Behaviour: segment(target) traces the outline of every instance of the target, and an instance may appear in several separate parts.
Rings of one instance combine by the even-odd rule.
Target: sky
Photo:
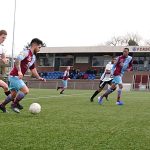
[[[140,35],[143,39],[148,40],[150,39],[150,21],[149,17],[150,11],[149,7],[150,5],[150,0],[16,0],[15,30],[14,39],[14,47],[12,47],[14,15],[14,8],[15,0],[0,0],[0,29],[3,29],[7,30],[8,34],[7,38],[4,44],[7,51],[7,54],[11,54],[13,49],[15,55],[19,53],[27,43],[31,41],[32,38],[39,38],[44,41],[48,47],[75,46],[95,46],[103,44],[114,36],[120,36],[124,35],[128,33],[135,33]]]

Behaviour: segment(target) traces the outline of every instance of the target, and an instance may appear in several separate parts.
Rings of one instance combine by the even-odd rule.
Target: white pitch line
[[[82,94],[78,94],[64,95],[60,95],[56,96],[58,95],[54,95],[43,97],[39,97],[27,98],[24,99],[41,99],[44,98],[42,99],[55,98],[60,97],[73,96],[81,96],[82,95],[82,97],[86,97],[84,95],[90,94],[88,93],[82,93]]]

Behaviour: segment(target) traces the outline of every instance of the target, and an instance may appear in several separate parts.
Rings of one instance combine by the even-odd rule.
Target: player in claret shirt
[[[129,50],[128,48],[124,48],[123,53],[123,55],[119,56],[116,60],[116,62],[113,67],[112,70],[112,72],[113,78],[111,87],[101,96],[98,99],[98,103],[101,104],[102,104],[103,100],[103,97],[105,97],[109,95],[109,94],[113,92],[117,85],[119,86],[118,91],[117,100],[116,104],[119,105],[123,105],[123,102],[121,101],[122,87],[123,89],[122,78],[123,76],[125,71],[131,71],[132,69],[132,57],[127,54],[129,54]]]
[[[0,108],[4,113],[7,112],[5,107],[10,101],[14,101],[13,102],[11,106],[12,110],[18,113],[20,112],[20,109],[23,109],[23,105],[22,107],[19,103],[25,96],[25,95],[29,93],[29,89],[23,81],[22,79],[27,70],[30,69],[33,76],[35,76],[38,80],[45,81],[46,81],[45,79],[40,77],[35,67],[36,56],[37,52],[39,52],[41,47],[43,46],[43,42],[39,39],[37,38],[33,38],[30,44],[30,48],[28,49],[24,49],[18,56],[15,61],[15,64],[11,71],[9,75],[9,87],[11,92],[4,101],[0,104]]]
[[[59,86],[58,85],[57,90],[61,89],[60,95],[61,93],[62,95],[65,89],[66,89],[68,84],[68,80],[70,80],[69,75],[70,66],[68,66],[65,71],[63,77],[62,81],[63,85],[64,86]]]

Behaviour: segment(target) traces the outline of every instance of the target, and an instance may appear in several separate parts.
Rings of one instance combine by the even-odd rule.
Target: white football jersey
[[[107,65],[106,64],[105,70],[100,79],[100,80],[105,81],[109,81],[113,79],[111,73],[111,72],[113,65],[110,61]]]

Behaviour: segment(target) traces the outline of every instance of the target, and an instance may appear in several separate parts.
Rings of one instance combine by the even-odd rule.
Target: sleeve
[[[31,70],[35,68],[35,64],[34,63],[28,68]]]
[[[133,67],[133,60],[131,58],[131,61],[130,61],[127,69],[132,70],[133,69],[132,65]]]
[[[67,71],[65,71],[63,76],[66,77],[67,73]]]
[[[115,70],[115,68],[117,64],[119,61],[119,56],[118,58],[117,56],[116,61],[113,65],[111,71],[112,76],[113,75]]]
[[[20,53],[17,57],[17,59],[21,61],[25,59],[28,55],[29,51],[26,49],[24,49],[24,50],[20,52]]]

